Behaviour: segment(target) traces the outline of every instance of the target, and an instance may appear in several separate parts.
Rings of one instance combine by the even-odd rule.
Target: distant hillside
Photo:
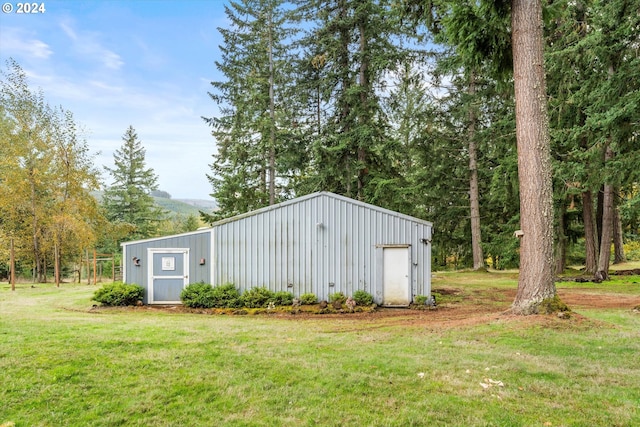
[[[217,204],[215,200],[209,199],[211,200],[199,199],[173,199],[199,208],[202,210],[207,210],[212,211],[217,209]]]
[[[211,210],[211,209],[204,207],[200,207],[189,204],[177,199],[171,199],[158,197],[154,197],[156,204],[163,209],[167,210],[171,214],[187,216],[192,214],[199,217],[199,211],[201,210],[207,212]]]
[[[180,215],[187,216],[192,214],[199,217],[199,211],[210,212],[214,211],[217,207],[216,202],[212,200],[196,199],[172,199],[160,197],[153,197],[157,205],[171,214],[169,215]],[[102,192],[92,192],[92,195],[100,201],[102,197]]]

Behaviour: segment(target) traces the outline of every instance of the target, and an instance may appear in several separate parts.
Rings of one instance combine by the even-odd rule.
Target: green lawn
[[[580,309],[570,320],[538,316],[525,319],[496,315],[478,323],[449,325],[434,321],[437,315],[474,304],[490,307],[496,289],[516,288],[516,272],[499,273],[435,273],[434,288],[462,288],[462,298],[447,297],[438,311],[413,312],[405,317],[345,316],[236,316],[175,313],[144,308],[92,309],[91,295],[96,288],[88,285],[21,285],[12,293],[6,284],[0,285],[0,425],[31,426],[512,426],[640,426],[640,315],[630,307],[613,309]],[[640,277],[631,275],[610,285],[594,285],[587,291],[640,295]],[[561,283],[558,287],[575,290],[573,284]]]

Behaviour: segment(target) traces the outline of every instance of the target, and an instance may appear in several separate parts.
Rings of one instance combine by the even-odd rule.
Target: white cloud
[[[4,52],[9,55],[18,54],[31,58],[40,59],[48,59],[53,53],[53,52],[48,44],[32,36],[27,34],[21,29],[6,27],[0,32],[0,43]]]
[[[119,70],[125,63],[118,54],[103,46],[100,41],[100,34],[95,32],[83,31],[79,32],[73,28],[73,23],[67,20],[60,23],[60,27],[72,42],[72,49],[83,56],[97,61],[110,70]]]

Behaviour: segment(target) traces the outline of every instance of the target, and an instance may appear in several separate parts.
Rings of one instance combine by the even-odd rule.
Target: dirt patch
[[[373,310],[357,312],[344,312],[319,314],[310,307],[294,313],[290,312],[288,308],[272,311],[262,310],[255,312],[242,312],[198,309],[192,309],[182,306],[151,306],[119,308],[129,310],[147,310],[177,313],[194,313],[208,315],[230,315],[267,316],[285,321],[328,320],[356,321],[339,327],[334,331],[338,332],[346,329],[379,328],[392,326],[421,327],[433,331],[456,328],[461,328],[499,321],[519,322],[525,324],[542,324],[549,327],[557,327],[568,320],[563,320],[554,315],[516,316],[507,313],[516,294],[516,289],[504,289],[492,288],[470,291],[460,288],[448,287],[435,289],[445,302],[439,303],[437,308],[414,309],[410,308],[389,308],[379,307]],[[603,290],[586,288],[574,288],[572,289],[560,289],[558,293],[561,299],[572,309],[613,309],[632,310],[640,305],[640,296],[632,295],[607,293]],[[577,313],[572,312],[570,324],[583,323],[587,320]],[[109,310],[101,307],[96,311]]]
[[[595,293],[590,289],[573,289],[569,290],[558,290],[559,297],[571,308],[610,309],[631,309],[640,304],[640,296],[632,295],[611,294],[603,293]]]

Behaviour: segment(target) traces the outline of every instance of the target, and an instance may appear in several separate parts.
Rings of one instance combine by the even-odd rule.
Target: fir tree
[[[111,186],[106,189],[103,196],[102,203],[106,211],[106,215],[109,220],[116,223],[125,223],[130,225],[132,231],[128,237],[132,239],[146,238],[155,236],[159,222],[163,219],[164,212],[155,205],[151,192],[157,189],[157,177],[152,168],[147,168],[145,162],[145,150],[133,127],[129,126],[122,138],[124,143],[114,154],[114,168],[105,167],[113,179]]]
[[[312,162],[308,188],[315,190],[327,190],[390,208],[397,199],[395,195],[403,176],[391,160],[390,153],[398,149],[396,140],[389,137],[389,122],[383,111],[380,93],[386,86],[386,78],[390,72],[396,70],[410,52],[398,43],[405,34],[399,20],[395,19],[390,2],[375,0],[352,2],[341,0],[324,0],[311,2],[305,5],[306,16],[314,25],[302,43],[307,53],[306,87],[310,106],[307,122],[316,125],[308,129],[313,132]]]
[[[212,172],[208,177],[213,187],[212,195],[217,201],[219,209],[214,216],[207,216],[206,221],[241,213],[276,202],[287,190],[287,161],[283,159],[291,155],[289,148],[292,103],[287,100],[288,88],[291,84],[289,52],[286,40],[292,36],[293,30],[287,27],[288,17],[281,0],[243,0],[224,7],[232,28],[219,28],[225,42],[220,48],[223,59],[215,64],[225,77],[223,81],[212,82],[211,98],[219,105],[221,116],[205,119],[213,128],[212,133],[216,141],[217,152],[211,165]]]

